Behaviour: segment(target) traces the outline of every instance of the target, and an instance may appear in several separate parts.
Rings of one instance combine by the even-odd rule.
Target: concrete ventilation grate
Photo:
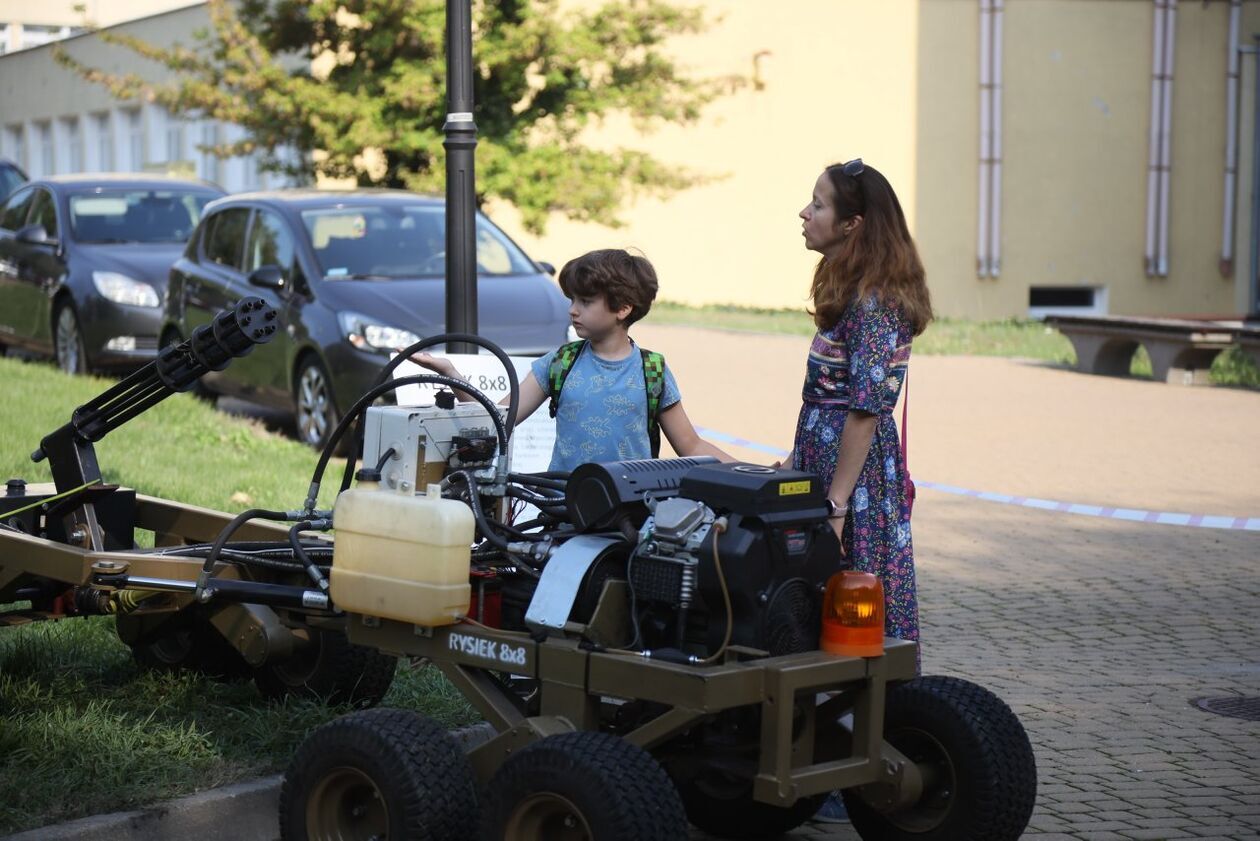
[[[1193,705],[1205,711],[1219,715],[1243,719],[1251,721],[1260,721],[1260,696],[1228,696],[1224,697],[1203,697],[1190,700]]]

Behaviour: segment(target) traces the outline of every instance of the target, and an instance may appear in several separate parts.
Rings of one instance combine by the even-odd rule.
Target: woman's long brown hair
[[[841,164],[833,164],[826,171],[835,193],[835,217],[837,224],[856,215],[862,215],[862,222],[843,241],[841,249],[833,260],[821,259],[816,268],[811,289],[814,322],[822,330],[838,323],[848,305],[871,296],[898,306],[917,337],[934,317],[923,266],[909,231],[902,208],[891,186],[883,175],[869,165],[857,176],[845,175]]]

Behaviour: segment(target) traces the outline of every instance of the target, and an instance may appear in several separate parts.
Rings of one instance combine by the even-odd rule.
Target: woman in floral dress
[[[885,586],[887,636],[918,641],[919,633],[906,472],[893,411],[906,376],[912,338],[922,332],[933,315],[922,266],[896,195],[882,174],[858,160],[828,167],[817,180],[811,201],[800,213],[806,247],[821,254],[811,289],[814,319],[819,329],[811,345],[791,464],[823,478],[832,513],[831,520],[849,567],[877,575]]]

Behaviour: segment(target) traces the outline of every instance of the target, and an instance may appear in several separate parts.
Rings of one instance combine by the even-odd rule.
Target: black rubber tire
[[[582,731],[549,736],[508,757],[489,783],[486,807],[483,812],[482,837],[490,841],[686,841],[688,834],[686,815],[678,793],[665,771],[645,750],[611,734]]]
[[[884,738],[918,764],[928,763],[937,782],[926,787],[917,805],[888,815],[875,811],[854,788],[842,792],[852,825],[864,841],[946,841],[957,838],[972,841],[1013,841],[1023,834],[1035,805],[1037,781],[1035,756],[1020,720],[1000,698],[982,687],[957,678],[934,676],[917,678],[888,690]]]
[[[328,442],[340,418],[331,378],[325,367],[315,356],[308,354],[299,362],[293,381],[294,421],[297,438],[304,443],[316,449],[322,449]],[[346,453],[351,436],[348,432],[342,439],[337,449],[337,454],[342,455]]]
[[[280,836],[283,841],[327,841],[378,837],[422,841],[473,841],[477,823],[476,784],[470,764],[455,740],[437,723],[409,710],[375,709],[347,714],[314,730],[299,746],[286,772],[280,794]]]
[[[53,342],[56,364],[63,371],[73,375],[86,374],[91,369],[83,339],[81,324],[72,305],[64,302],[56,307],[53,317]]]
[[[242,680],[250,676],[251,670],[244,659],[205,617],[185,613],[176,616],[162,626],[157,633],[150,633],[141,640],[134,640],[135,634],[122,626],[133,618],[123,614],[116,617],[115,622],[120,637],[131,650],[134,660],[142,669],[171,672],[194,671],[216,680],[227,681]]]
[[[311,629],[311,642],[300,648],[288,659],[274,664],[270,663],[254,671],[254,681],[262,694],[275,700],[291,696],[311,698],[334,704],[350,704],[361,707],[376,706],[384,697],[392,683],[398,658],[365,647],[351,644],[343,632]]]
[[[175,672],[187,669],[194,669],[196,665],[191,628],[186,622],[172,622],[169,630],[150,642],[126,643],[130,649],[134,660],[142,670]],[[120,616],[115,619],[116,624],[122,623],[127,617]],[[125,638],[124,634],[120,631],[120,638]]]
[[[676,781],[689,821],[696,827],[709,835],[733,841],[751,841],[755,839],[775,839],[805,823],[815,814],[828,795],[822,794],[801,798],[790,807],[779,807],[759,802],[752,798],[752,780],[722,780],[703,770],[685,780]]]

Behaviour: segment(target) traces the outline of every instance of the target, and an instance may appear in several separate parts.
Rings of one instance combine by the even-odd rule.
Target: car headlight
[[[155,308],[161,305],[156,290],[148,284],[119,273],[103,271],[94,271],[92,275],[93,282],[97,290],[104,298],[115,303],[143,307]]]
[[[390,351],[408,346],[420,341],[420,337],[410,331],[386,325],[355,312],[344,311],[338,314],[339,323],[346,338],[357,349],[372,351],[381,350]]]

